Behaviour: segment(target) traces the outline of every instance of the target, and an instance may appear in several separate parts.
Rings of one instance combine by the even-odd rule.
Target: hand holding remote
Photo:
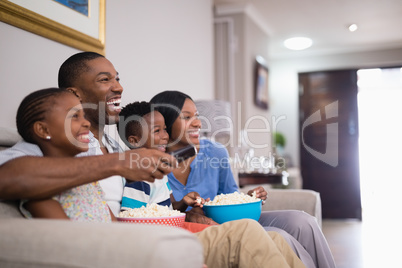
[[[179,163],[197,154],[197,152],[196,147],[192,145],[189,145],[185,147],[169,153],[170,154],[174,156],[177,159],[178,163]]]

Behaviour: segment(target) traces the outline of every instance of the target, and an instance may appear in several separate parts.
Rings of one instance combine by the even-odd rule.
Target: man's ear
[[[129,139],[127,139],[130,144],[135,148],[141,147],[140,146],[140,144],[139,144],[141,140],[141,137],[134,135],[132,135],[127,138]]]
[[[71,92],[79,98],[80,102],[82,102],[82,99],[78,89],[74,87],[68,87],[67,90]]]
[[[50,132],[46,123],[41,121],[36,121],[33,125],[33,131],[35,135],[42,139],[50,140],[51,138]]]

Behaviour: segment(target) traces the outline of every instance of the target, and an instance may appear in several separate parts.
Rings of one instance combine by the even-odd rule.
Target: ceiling
[[[270,40],[269,54],[271,58],[285,58],[297,56],[306,56],[363,51],[378,50],[394,48],[402,48],[402,0],[213,0],[217,10],[246,10],[248,14],[252,14],[254,18],[269,36]],[[303,51],[291,51],[283,47],[283,42],[286,38],[300,36],[310,37],[313,41],[312,47]],[[357,24],[359,28],[354,32],[348,31],[348,26],[353,23]]]

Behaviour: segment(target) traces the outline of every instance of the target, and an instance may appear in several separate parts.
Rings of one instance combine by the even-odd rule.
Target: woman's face
[[[186,99],[183,105],[181,112],[178,117],[174,122],[172,126],[170,141],[178,144],[180,148],[190,144],[195,145],[199,145],[199,138],[200,134],[201,122],[199,119],[199,115],[196,107],[193,101],[189,99]]]

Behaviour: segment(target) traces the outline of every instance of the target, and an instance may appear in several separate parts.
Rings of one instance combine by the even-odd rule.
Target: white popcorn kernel
[[[256,198],[256,192],[254,191],[252,195],[252,196],[247,195],[243,193],[239,193],[237,192],[230,194],[222,194],[215,196],[215,198],[211,201],[206,202],[205,205],[223,205],[238,204],[249,203],[259,201],[262,199]]]
[[[165,206],[161,206],[157,204],[153,203],[154,204],[147,204],[147,205],[140,208],[129,209],[122,211],[119,213],[119,217],[124,218],[153,218],[162,217],[177,216],[181,215],[181,212],[177,210],[172,210],[168,208],[170,207]]]

